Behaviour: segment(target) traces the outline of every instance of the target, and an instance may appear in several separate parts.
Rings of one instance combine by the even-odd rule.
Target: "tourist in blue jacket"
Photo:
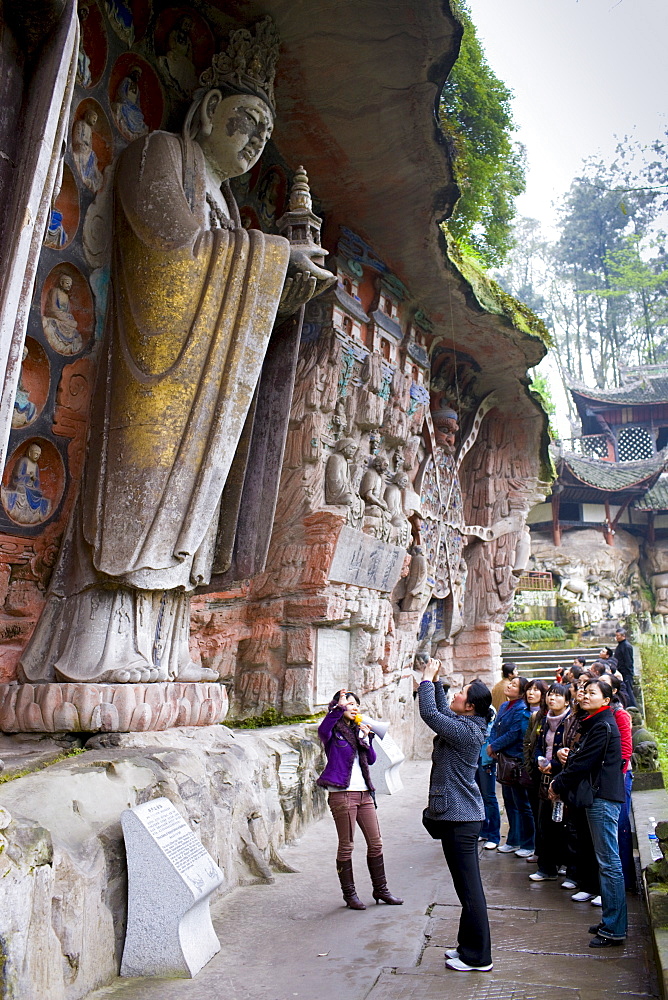
[[[354,883],[352,859],[355,826],[359,824],[367,845],[367,863],[373,887],[373,899],[392,905],[401,905],[403,900],[392,895],[388,889],[385,875],[382,842],[376,813],[374,791],[369,768],[377,759],[373,744],[374,733],[362,722],[359,709],[360,701],[356,694],[341,689],[330,702],[328,713],[319,726],[318,734],[324,746],[328,763],[316,783],[329,791],[328,802],[338,832],[337,869],[346,907],[362,911],[367,908],[357,895]]]
[[[511,679],[506,690],[508,700],[501,705],[493,725],[487,750],[489,758],[496,758],[500,752],[518,761],[518,765],[523,764],[523,742],[530,715],[530,711],[523,698],[524,692],[529,682],[524,677],[516,677]],[[502,784],[502,793],[509,827],[505,844],[499,846],[497,850],[502,853],[514,853],[522,859],[533,855],[535,831],[533,814],[527,788],[517,784]]]

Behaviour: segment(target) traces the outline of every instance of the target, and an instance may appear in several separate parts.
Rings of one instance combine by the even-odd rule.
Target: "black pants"
[[[441,841],[446,862],[451,874],[454,887],[462,907],[457,944],[459,955],[462,961],[471,966],[485,966],[491,963],[491,941],[486,901],[480,876],[478,852],[478,838],[482,824],[478,822],[444,822],[440,824]]]
[[[556,876],[565,854],[566,847],[565,842],[566,834],[564,822],[556,823],[552,820],[553,803],[539,798],[537,842],[536,852],[538,857],[538,871],[548,876]]]

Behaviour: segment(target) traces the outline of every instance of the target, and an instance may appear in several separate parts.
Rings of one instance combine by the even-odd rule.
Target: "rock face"
[[[555,547],[550,533],[531,531],[531,568],[539,571],[550,572],[556,577],[563,596],[581,613],[583,625],[610,617],[618,617],[644,607],[642,589],[643,581],[639,570],[640,550],[637,539],[625,530],[617,529],[613,546],[606,544],[601,532],[593,529],[564,532],[560,547]]]
[[[306,726],[233,733],[220,725],[204,728],[95,738],[100,746],[42,771],[0,786],[0,930],[3,958],[3,996],[39,1000],[77,1000],[118,975],[124,939],[127,904],[127,875],[120,817],[123,810],[163,795],[173,803],[224,872],[223,893],[238,885],[272,880],[276,871],[286,870],[279,856],[280,848],[323,812],[326,794],[314,784],[323,763],[315,727]],[[105,740],[115,746],[101,747]]]

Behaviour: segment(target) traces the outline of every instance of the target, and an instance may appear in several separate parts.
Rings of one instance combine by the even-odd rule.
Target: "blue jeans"
[[[623,870],[626,889],[636,889],[636,874],[633,853],[633,846],[630,819],[631,796],[633,777],[632,771],[627,771],[624,776],[625,782],[625,801],[621,808],[618,827],[618,835],[619,851]]]
[[[520,786],[502,785],[502,793],[509,827],[506,842],[510,846],[520,849],[529,849],[533,850],[535,831],[533,815],[527,789]]]
[[[499,845],[500,839],[500,814],[495,786],[496,766],[495,761],[485,766],[479,765],[476,774],[476,781],[480,789],[485,809],[485,819],[481,827],[480,836],[484,837],[486,841],[491,841]]]
[[[599,867],[602,905],[602,921],[598,932],[600,936],[615,940],[624,940],[627,932],[627,915],[624,878],[618,845],[618,826],[621,804],[600,798],[596,798],[592,806],[586,809],[588,822]]]

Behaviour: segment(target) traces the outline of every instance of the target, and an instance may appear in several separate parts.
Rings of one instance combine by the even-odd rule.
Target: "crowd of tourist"
[[[553,683],[519,677],[514,663],[503,664],[503,678],[492,691],[493,707],[476,777],[485,806],[485,819],[479,836],[485,848],[522,859],[536,868],[527,875],[531,882],[558,881],[576,903],[589,901],[601,910],[601,920],[590,928],[593,948],[609,947],[622,942],[626,935],[625,890],[635,886],[630,818],[632,733],[631,719],[625,707],[634,704],[632,649],[622,629],[617,632],[617,648],[604,647],[592,661],[576,658],[567,670],[559,670]],[[499,810],[494,784],[500,783],[508,824],[506,840],[501,844]]]
[[[422,822],[429,834],[440,842],[462,909],[456,945],[445,950],[446,967],[458,971],[489,971],[493,968],[487,907],[480,874],[479,844],[536,866],[527,876],[532,883],[558,881],[576,903],[589,901],[600,910],[600,919],[589,927],[591,948],[609,948],[624,942],[627,930],[626,892],[635,882],[629,814],[631,785],[631,719],[624,706],[633,701],[633,650],[620,629],[615,651],[605,646],[591,663],[578,658],[551,683],[519,677],[515,663],[504,664],[502,680],[490,691],[482,681],[474,679],[448,701],[446,686],[437,680],[441,663],[421,652],[415,658],[423,677],[417,691],[421,717],[435,734],[427,807]],[[367,909],[356,893],[352,864],[354,830],[359,825],[365,840],[374,901],[399,906],[404,901],[388,890],[370,767],[376,759],[373,729],[361,714],[358,695],[342,690],[336,693],[319,728],[328,763],[317,783],[328,790],[328,799],[338,836],[336,866],[346,907],[356,910]],[[500,783],[508,827],[505,843],[501,843],[500,813],[495,784]]]

